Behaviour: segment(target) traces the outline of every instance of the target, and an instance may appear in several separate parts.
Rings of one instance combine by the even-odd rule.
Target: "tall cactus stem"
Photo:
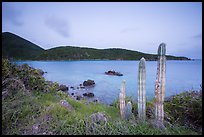
[[[161,43],[159,46],[158,51],[158,57],[157,72],[157,76],[155,84],[155,115],[156,120],[157,120],[163,123],[164,119],[164,111],[163,106],[165,94],[166,78],[166,55],[165,57],[166,51],[166,45],[165,43]]]
[[[139,64],[138,75],[138,118],[143,122],[145,121],[146,117],[146,73],[145,62],[145,58],[142,57],[140,60]]]
[[[126,118],[125,117],[125,80],[122,81],[121,90],[119,95],[120,101],[120,114],[122,119]]]

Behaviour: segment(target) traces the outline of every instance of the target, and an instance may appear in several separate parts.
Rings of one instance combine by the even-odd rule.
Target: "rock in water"
[[[108,75],[123,76],[124,75],[119,72],[115,72],[114,70],[110,70],[107,72],[104,73]]]
[[[91,86],[95,85],[95,84],[94,80],[88,80],[83,82],[83,86]]]
[[[87,92],[82,95],[89,97],[94,97],[94,93],[88,92]]]
[[[76,95],[76,100],[79,100],[83,97],[81,95]]]

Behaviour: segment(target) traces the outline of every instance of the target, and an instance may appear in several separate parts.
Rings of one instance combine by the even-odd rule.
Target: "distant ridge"
[[[46,50],[30,42],[29,41],[9,32],[6,32],[2,33],[2,57],[7,58],[11,58],[15,60],[139,60],[143,57],[147,60],[157,60],[157,55],[155,54],[149,54],[131,50],[116,48],[103,49],[87,48],[83,47],[63,46],[57,47]],[[190,60],[189,58],[183,57],[178,57],[167,55],[167,60]]]
[[[44,51],[44,49],[33,43],[21,37],[9,32],[3,32],[2,35],[2,56],[6,58],[20,59],[24,60],[25,59],[33,59],[37,56]]]

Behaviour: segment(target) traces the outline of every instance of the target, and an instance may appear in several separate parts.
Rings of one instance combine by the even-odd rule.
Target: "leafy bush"
[[[189,127],[193,129],[198,131],[201,130],[202,126],[202,91],[191,91],[187,92],[184,92],[177,95],[170,97],[166,102],[165,100],[164,107],[165,111],[170,115],[171,115],[171,122],[175,124],[178,123],[187,127]]]
[[[2,80],[10,76],[11,74],[11,64],[8,59],[2,59]]]

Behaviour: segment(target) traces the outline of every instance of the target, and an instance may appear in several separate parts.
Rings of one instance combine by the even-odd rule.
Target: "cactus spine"
[[[157,76],[155,86],[155,108],[156,106],[155,115],[156,120],[157,120],[163,123],[164,117],[164,112],[163,105],[165,94],[165,83],[166,75],[165,77],[166,71],[166,55],[165,57],[166,51],[166,45],[165,43],[161,43],[159,46],[158,51],[158,59],[157,72]]]
[[[120,96],[119,94],[120,102],[120,114],[122,119],[126,118],[125,117],[125,80],[122,81],[122,82]]]
[[[128,119],[130,116],[132,112],[132,105],[130,101],[129,101],[126,106],[125,109],[125,119]]]
[[[146,117],[146,73],[145,62],[145,58],[142,57],[140,60],[139,64],[138,75],[138,116],[140,120],[145,121]]]

